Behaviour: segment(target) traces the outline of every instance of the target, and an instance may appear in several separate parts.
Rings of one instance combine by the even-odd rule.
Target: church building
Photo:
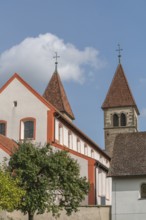
[[[112,81],[108,91],[105,99],[102,105],[102,108],[104,112],[104,131],[105,149],[107,153],[111,156],[112,156],[113,148],[116,136],[120,133],[136,132],[138,131],[137,124],[139,112],[135,101],[127,81],[122,65],[119,63]]]
[[[45,90],[43,95],[41,95],[37,92],[23,79],[16,73],[1,87],[0,92],[0,161],[4,157],[8,157],[12,154],[14,146],[17,146],[17,142],[21,142],[24,140],[32,141],[34,144],[39,142],[42,146],[46,143],[50,143],[52,147],[63,150],[67,150],[72,157],[77,160],[80,166],[80,172],[81,176],[86,176],[90,184],[90,191],[87,197],[83,203],[83,205],[111,205],[111,179],[106,177],[110,166],[110,157],[94,142],[78,128],[74,125],[73,121],[75,117],[72,110],[59,75],[56,64],[55,70]]]
[[[111,219],[114,220],[146,220],[146,214],[145,210],[146,204],[146,132],[139,132],[137,127],[138,123],[138,119],[139,111],[127,81],[122,65],[119,63],[116,71],[105,99],[103,103],[102,108],[104,112],[104,126],[105,144],[106,152],[111,156],[111,160],[110,167],[108,175],[112,180],[112,196]]]

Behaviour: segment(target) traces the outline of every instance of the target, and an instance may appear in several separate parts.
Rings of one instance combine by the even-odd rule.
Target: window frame
[[[125,127],[127,124],[127,119],[126,114],[122,112],[120,115],[120,125],[121,127]]]
[[[114,113],[113,116],[113,127],[119,127],[119,115],[116,113]]]
[[[35,140],[36,138],[36,119],[32,117],[26,117],[28,118],[24,118],[20,120],[20,130],[19,139],[22,140]],[[33,137],[31,138],[24,138],[25,134],[24,136],[24,133],[25,132],[24,123],[28,121],[32,121],[33,123]]]
[[[68,130],[68,148],[72,149],[72,134],[71,130]]]
[[[77,145],[77,152],[80,153],[81,153],[81,141],[79,137],[77,137],[77,143],[76,141]]]
[[[142,187],[145,185],[145,188],[146,188],[146,182],[144,182],[140,185],[140,199],[146,199],[146,192],[145,192],[145,195],[142,194]],[[146,189],[145,190],[146,190]]]
[[[63,145],[63,125],[60,121],[58,127],[58,140],[59,144]]]

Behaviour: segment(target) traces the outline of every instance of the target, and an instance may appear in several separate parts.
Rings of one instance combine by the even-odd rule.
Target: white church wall
[[[146,177],[127,177],[123,178],[113,178],[113,181],[112,186],[113,184],[112,191],[112,220],[145,220],[146,218],[146,199],[141,199],[140,196],[140,187],[142,183],[146,183]]]
[[[78,163],[80,167],[80,174],[83,178],[85,176],[88,180],[88,161],[82,158],[72,154],[70,154],[73,159],[77,160]],[[81,204],[82,205],[88,205],[88,196],[86,196],[85,199]]]
[[[110,177],[109,179],[107,176],[107,173],[98,167],[96,169],[96,189],[97,189],[96,193],[96,197],[97,205],[111,205],[111,186],[112,182]]]
[[[4,157],[5,158],[9,159],[10,157],[4,150],[0,148],[0,164],[4,161]]]
[[[108,168],[110,164],[108,159],[104,157],[104,155],[100,152],[98,152],[98,150],[93,149],[92,146],[86,144],[86,143],[83,139],[78,136],[72,130],[71,133],[72,147],[71,147],[67,144],[69,143],[68,138],[70,138],[68,134],[68,133],[70,130],[63,124],[61,124],[61,125],[63,132],[61,133],[62,135],[63,136],[59,138],[59,136],[57,132],[55,134],[55,140],[59,142],[59,144],[63,145],[75,151],[87,156],[95,159]],[[105,204],[102,205],[110,205],[111,203],[111,178],[107,178],[107,174],[101,167],[100,172],[97,168],[96,171],[96,200],[98,205],[101,205],[105,197]],[[81,157],[74,156],[78,161],[80,165],[81,171],[81,172],[83,175],[84,176],[88,175],[88,167],[87,160],[86,160]],[[56,118],[55,121],[55,131],[58,131],[59,129],[60,124],[59,119]],[[86,172],[86,175],[83,173]],[[63,144],[62,142],[63,139]],[[86,145],[86,150],[85,148]]]
[[[48,108],[34,95],[22,84],[16,79],[14,79],[3,91],[0,96],[0,103],[3,103],[3,105],[0,105],[0,120],[5,120],[7,123],[7,135],[9,138],[13,138],[14,140],[19,141],[20,135],[20,121],[24,118],[31,117],[35,119],[36,121],[36,137],[35,142],[41,142],[43,145],[47,140],[47,112]],[[17,105],[15,108],[14,104],[14,101],[17,101]]]
[[[74,150],[82,154],[86,155],[95,159],[99,161],[105,166],[109,168],[109,161],[105,158],[104,158],[103,154],[102,154],[97,150],[93,149],[93,147],[89,145],[87,145],[85,141],[74,133],[75,132],[71,131],[71,139],[72,141],[71,146],[68,146],[69,141],[68,140],[69,136],[68,134],[69,130],[65,125],[61,123],[62,130],[60,134],[61,134],[62,137],[58,137],[60,136],[59,134],[60,124],[59,119],[55,119],[55,138],[61,145],[65,145],[65,146]],[[87,148],[85,152],[85,144]]]

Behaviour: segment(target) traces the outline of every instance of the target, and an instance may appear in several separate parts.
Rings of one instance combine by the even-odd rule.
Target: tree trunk
[[[34,213],[28,212],[28,220],[33,220],[34,218]]]

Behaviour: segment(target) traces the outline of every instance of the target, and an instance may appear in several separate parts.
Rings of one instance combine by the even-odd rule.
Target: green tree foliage
[[[4,210],[12,211],[21,203],[22,199],[23,195],[24,197],[25,191],[19,187],[20,183],[20,182],[18,178],[15,178],[15,179],[12,177],[10,172],[6,169],[6,165],[0,167],[0,208]]]
[[[16,174],[21,178],[22,182],[22,187],[26,190],[26,194],[24,199],[24,203],[20,204],[17,208],[25,214],[28,213],[29,220],[34,219],[34,214],[42,214],[46,211],[51,212],[55,216],[59,215],[59,210],[65,209],[67,214],[70,215],[72,211],[76,211],[80,203],[88,192],[89,188],[89,185],[85,177],[80,177],[80,169],[78,164],[76,160],[72,159],[66,151],[60,151],[52,150],[48,144],[44,147],[35,146],[30,143],[22,143],[19,148],[12,156],[9,163],[11,170],[15,170]]]

